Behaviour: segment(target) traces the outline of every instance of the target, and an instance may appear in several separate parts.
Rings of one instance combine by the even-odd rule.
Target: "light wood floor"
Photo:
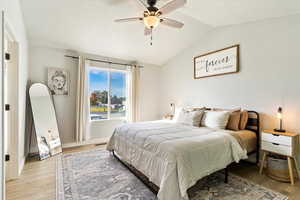
[[[6,200],[56,200],[56,157],[53,157],[46,160],[40,161],[36,158],[32,158],[28,159],[25,165],[21,175],[17,180],[8,181],[6,184]],[[84,146],[80,147],[64,149],[64,154],[89,150],[97,148],[103,148],[106,146],[87,145],[89,146]]]
[[[6,200],[55,200],[56,188],[56,182],[55,178],[56,174],[56,157],[54,157],[43,161],[39,161],[36,159],[29,159],[26,164],[20,178],[16,180],[6,182]],[[300,181],[296,182],[295,186],[291,186],[290,184],[286,183],[281,183],[273,180],[264,175],[258,175],[258,167],[251,165],[243,163],[233,167],[229,170],[233,173],[243,177],[253,182],[266,187],[282,193],[289,196],[289,200],[300,200]],[[80,147],[67,149],[64,150],[64,154],[74,152],[89,150],[96,148],[104,148],[104,146],[89,145],[89,146]]]

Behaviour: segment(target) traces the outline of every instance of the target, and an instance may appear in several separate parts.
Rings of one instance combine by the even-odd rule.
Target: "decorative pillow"
[[[214,111],[226,111],[230,112],[230,114],[227,126],[226,125],[226,129],[233,130],[233,131],[237,131],[241,130],[239,128],[240,124],[241,108],[231,109],[227,109],[213,108]]]
[[[241,113],[240,117],[240,121],[239,128],[240,130],[244,130],[246,127],[248,120],[249,115],[248,117],[248,112],[247,110],[243,110]]]
[[[236,112],[231,112],[231,114],[230,114],[226,129],[233,130],[233,131],[237,131],[241,130],[239,128],[241,115],[241,111],[234,111]]]
[[[202,118],[201,122],[201,126],[209,127],[210,128],[221,129],[225,129],[229,119],[230,113],[231,112],[225,111],[205,111],[205,112]]]
[[[192,126],[196,126],[199,127],[204,111],[187,111],[183,109],[182,109],[176,122],[179,123],[186,125]]]

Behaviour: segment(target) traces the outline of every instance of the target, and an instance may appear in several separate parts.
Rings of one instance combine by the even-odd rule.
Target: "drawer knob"
[[[277,143],[271,143],[274,145],[280,145]]]
[[[280,136],[277,134],[271,134],[274,136]]]

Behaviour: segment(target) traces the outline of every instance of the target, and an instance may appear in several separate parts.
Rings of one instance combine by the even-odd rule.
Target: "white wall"
[[[153,66],[145,64],[145,67],[141,69],[140,80],[140,109],[139,107],[140,113],[140,121],[156,120],[160,118],[159,107],[160,109],[160,96],[159,91],[161,86],[160,81],[160,79],[161,67]]]
[[[63,68],[69,71],[70,79],[70,86],[69,95],[67,96],[58,95],[53,97],[55,107],[57,116],[58,125],[62,142],[67,143],[74,142],[75,138],[75,122],[76,116],[75,111],[76,107],[77,77],[77,66],[78,61],[73,59],[65,58],[64,55],[69,53],[66,50],[54,49],[39,47],[30,47],[30,54],[29,61],[30,65],[29,70],[29,79],[31,83],[41,82],[47,85],[47,71],[48,67]]]
[[[77,80],[77,60],[63,57],[67,54],[72,54],[72,52],[60,49],[51,48],[32,45],[30,48],[30,62],[29,79],[33,82],[41,82],[47,84],[47,67],[58,67],[67,69],[70,73],[70,96],[54,96],[54,102],[57,114],[58,121],[58,125],[62,141],[65,144],[69,144],[75,142],[75,119]],[[153,120],[158,119],[159,115],[158,99],[159,81],[159,75],[160,69],[159,67],[145,64],[145,68],[141,69],[141,81],[140,85],[141,95],[141,105],[140,110],[142,111],[141,116],[141,120]],[[110,121],[97,121],[91,123],[91,138],[100,138],[105,139],[111,135],[115,127],[122,122],[118,120],[114,120]]]
[[[18,156],[19,164],[18,168],[20,173],[23,167],[25,160],[26,155],[25,148],[25,120],[26,98],[26,92],[28,72],[28,45],[26,31],[23,20],[23,14],[21,9],[19,0],[4,0],[4,6],[0,8],[5,11],[5,18],[14,35],[16,40],[19,44],[19,67],[17,76],[16,80],[18,83],[19,89],[17,97],[19,101],[18,106],[18,121],[15,125],[18,129]]]
[[[161,89],[160,93],[162,114],[168,111],[170,102],[174,102],[177,105],[218,107],[223,108],[229,108],[240,107],[257,111],[261,114],[261,118],[262,129],[272,129],[278,126],[278,121],[276,118],[276,113],[278,106],[283,106],[284,115],[284,128],[290,131],[300,132],[300,125],[299,121],[300,111],[300,80],[299,51],[300,41],[299,37],[300,33],[300,15],[296,15],[279,19],[275,19],[240,25],[231,26],[215,29],[206,35],[193,46],[183,52],[163,67],[161,78]],[[240,72],[235,74],[211,77],[195,80],[193,78],[193,57],[230,46],[236,44],[240,44]]]

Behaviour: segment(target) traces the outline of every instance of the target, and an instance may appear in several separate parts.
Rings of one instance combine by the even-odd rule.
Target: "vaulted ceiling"
[[[299,14],[300,12],[300,0],[189,0],[188,4],[181,11],[186,14],[193,17],[206,24],[213,26],[223,26],[235,24],[238,24],[256,21],[272,18],[282,17],[290,15]]]
[[[189,0],[186,6],[168,16],[169,17],[184,22],[185,26],[179,30],[164,26],[160,26],[154,30],[153,37],[153,46],[150,46],[150,38],[144,36],[143,32],[144,28],[142,23],[138,23],[134,22],[121,24],[113,23],[114,19],[141,16],[142,13],[131,4],[131,0],[44,0],[40,1],[34,0],[21,0],[28,35],[31,43],[46,46],[58,47],[111,57],[129,60],[135,60],[158,65],[162,65],[188,47],[198,41],[200,37],[216,26],[221,26],[237,24],[300,13],[300,1],[298,0],[227,0]],[[169,1],[167,0],[160,0],[158,3],[159,6]]]

